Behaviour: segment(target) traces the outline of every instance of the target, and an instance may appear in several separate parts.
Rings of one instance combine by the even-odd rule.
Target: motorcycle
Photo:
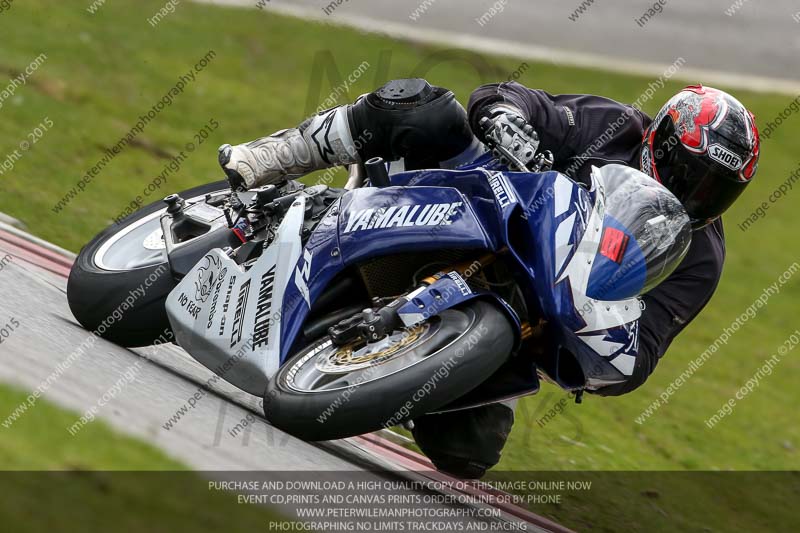
[[[670,274],[688,249],[691,238],[690,220],[680,203],[666,188],[637,170],[615,164],[593,169],[591,188],[549,169],[541,156],[530,169],[502,145],[490,147],[508,159],[504,166],[489,153],[455,170],[430,169],[390,174],[379,157],[354,167],[343,190],[291,180],[246,191],[233,191],[222,181],[168,196],[104,231],[81,250],[69,279],[68,298],[73,314],[84,327],[95,331],[126,296],[138,296],[101,335],[124,346],[149,345],[166,330],[196,360],[241,390],[262,397],[265,416],[275,427],[306,440],[331,440],[400,424],[429,413],[457,410],[536,393],[543,378],[575,393],[622,381],[633,372],[642,306],[640,296]],[[152,280],[143,292],[138,289],[144,279]]]

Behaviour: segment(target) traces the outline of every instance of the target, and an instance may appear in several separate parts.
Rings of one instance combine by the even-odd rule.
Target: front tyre
[[[338,347],[326,338],[302,350],[283,364],[268,384],[264,400],[265,415],[270,424],[306,441],[332,440],[367,433],[423,415],[453,401],[473,389],[494,373],[507,359],[513,347],[514,333],[505,314],[488,302],[475,300],[461,307],[447,310],[418,325],[398,331],[380,341]]]
[[[161,232],[160,217],[165,210],[164,201],[157,201],[146,206],[100,233],[81,250],[71,270],[67,288],[68,303],[73,314],[82,326],[121,346],[134,347],[150,345],[170,330],[165,308],[165,299],[176,283],[171,274]],[[226,181],[219,181],[180,192],[181,197],[190,201],[201,199],[207,194],[230,190]]]

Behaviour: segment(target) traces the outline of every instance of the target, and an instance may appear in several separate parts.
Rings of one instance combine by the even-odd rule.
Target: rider
[[[667,102],[653,119],[634,107],[602,97],[590,95],[554,95],[513,82],[484,85],[473,92],[466,112],[449,90],[429,85],[424,79],[395,80],[351,104],[323,111],[298,126],[246,144],[220,147],[220,162],[233,186],[251,188],[331,166],[358,163],[376,156],[395,162],[392,167],[406,170],[435,167],[452,168],[477,158],[485,149],[480,140],[505,137],[513,154],[525,164],[533,160],[538,133],[539,149],[553,152],[553,168],[588,186],[592,167],[616,162],[636,168],[662,183],[677,196],[688,212],[694,231],[690,249],[674,273],[643,297],[644,307],[639,323],[639,346],[634,368],[624,381],[611,383],[583,367],[579,385],[601,396],[623,395],[642,385],[675,338],[709,301],[721,276],[726,246],[720,216],[736,199],[756,174],[760,144],[753,115],[736,99],[723,91],[698,85],[686,87]],[[438,468],[462,477],[479,477],[497,463],[513,422],[513,410],[501,403],[470,409],[415,419],[414,438]]]

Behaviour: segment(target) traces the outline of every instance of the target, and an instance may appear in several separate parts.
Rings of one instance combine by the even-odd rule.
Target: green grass
[[[3,530],[15,533],[61,531],[103,532],[112,531],[136,533],[143,531],[170,533],[176,531],[267,531],[268,522],[279,517],[263,507],[238,504],[235,494],[208,490],[208,482],[152,446],[112,431],[104,422],[91,422],[73,437],[65,430],[79,417],[41,400],[10,428],[0,428],[0,514]],[[27,397],[26,393],[4,386],[0,390],[0,413],[9,413]]]
[[[242,142],[298,123],[330,94],[337,83],[332,64],[344,78],[366,60],[371,66],[338,102],[344,103],[392,78],[419,75],[455,91],[462,103],[480,83],[506,79],[524,60],[441,50],[251,10],[237,10],[183,3],[154,30],[145,22],[164,2],[147,0],[133,3],[109,2],[93,17],[81,8],[38,0],[26,0],[0,17],[4,38],[0,44],[0,71],[18,71],[44,50],[47,61],[0,111],[0,155],[11,152],[33,127],[48,116],[55,125],[11,171],[1,175],[0,209],[25,221],[34,233],[74,251],[103,228],[158,174],[167,160],[153,153],[153,145],[175,156],[212,117],[221,125],[156,196],[220,178],[215,159],[218,144]],[[793,116],[763,145],[760,175],[727,216],[727,259],[721,284],[707,309],[678,338],[647,384],[633,394],[618,398],[587,397],[583,405],[571,405],[543,429],[535,422],[562,394],[546,384],[541,395],[523,400],[517,413],[518,421],[498,469],[508,470],[797,470],[800,465],[800,428],[795,411],[800,350],[790,353],[764,382],[712,430],[704,425],[795,329],[800,276],[796,276],[701,369],[642,426],[633,420],[790,265],[798,260],[795,214],[800,192],[792,191],[746,233],[736,228],[800,163],[796,140],[800,131],[800,116]],[[528,61],[520,82],[556,93],[599,93],[628,103],[636,100],[652,79]],[[52,213],[51,208],[100,157],[209,49],[217,53],[212,63],[140,136],[146,147],[127,148],[61,214]],[[732,91],[755,113],[762,128],[792,100],[788,96]],[[684,84],[671,82],[644,106],[651,114]]]

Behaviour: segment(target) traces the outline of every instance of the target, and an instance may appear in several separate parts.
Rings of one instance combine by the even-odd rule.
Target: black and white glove
[[[510,161],[507,155],[511,156],[519,162],[526,166],[535,159],[539,145],[539,138],[533,127],[518,113],[510,109],[496,108],[494,113],[490,116],[485,117],[480,120],[479,125],[482,130],[482,138],[502,164],[508,165],[517,161]]]

